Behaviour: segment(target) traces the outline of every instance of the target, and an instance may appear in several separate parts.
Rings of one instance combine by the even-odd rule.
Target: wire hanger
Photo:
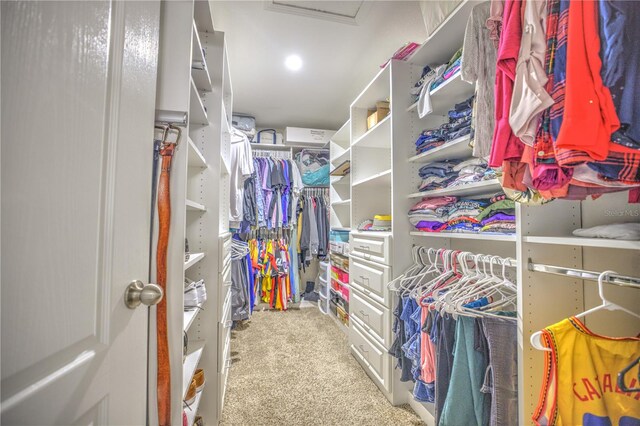
[[[609,301],[605,296],[604,291],[604,281],[609,278],[610,275],[618,275],[617,272],[608,270],[601,273],[598,277],[598,292],[602,302],[602,304],[579,314],[574,316],[577,318],[583,318],[587,315],[604,309],[611,311],[615,310],[624,312],[637,318],[640,318],[640,315],[613,302]],[[550,351],[552,350],[542,345],[541,339],[542,331],[537,331],[531,335],[530,340],[531,345],[536,349],[543,351]]]

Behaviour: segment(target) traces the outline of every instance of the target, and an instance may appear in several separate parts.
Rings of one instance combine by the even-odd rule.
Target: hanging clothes
[[[231,133],[230,156],[230,192],[229,227],[238,229],[244,218],[244,213],[245,181],[253,174],[254,170],[252,158],[252,149],[249,141],[245,134],[233,128]]]
[[[640,421],[640,392],[623,393],[616,384],[617,375],[633,360],[640,357],[640,339],[636,337],[622,338],[612,338],[598,335],[589,330],[577,317],[571,317],[544,329],[542,333],[543,345],[552,351],[545,353],[545,366],[543,390],[532,420],[538,425],[637,425]]]

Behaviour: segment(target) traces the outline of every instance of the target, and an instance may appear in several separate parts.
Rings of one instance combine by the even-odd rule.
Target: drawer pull
[[[359,347],[361,350],[363,352],[368,354],[368,352],[361,343],[359,346]]]
[[[368,317],[370,316],[361,309],[359,312],[364,316]]]
[[[367,245],[359,245],[358,248],[362,250],[369,250],[369,246]]]

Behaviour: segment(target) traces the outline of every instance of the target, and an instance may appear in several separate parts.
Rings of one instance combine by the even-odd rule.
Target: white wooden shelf
[[[343,148],[348,148],[350,144],[350,120],[347,120],[347,122],[341,126],[331,138],[331,141],[337,145]]]
[[[222,131],[227,134],[230,134],[231,132],[230,118],[227,113],[226,108],[224,101],[222,103]]]
[[[194,201],[188,199],[187,198],[185,202],[187,211],[196,211],[205,212],[207,208],[203,205]]]
[[[391,179],[391,169],[382,172],[361,180],[352,184],[353,188],[354,187],[365,184],[369,184],[386,185],[384,186],[390,185]]]
[[[471,136],[467,135],[448,142],[438,147],[407,159],[409,162],[426,163],[447,160],[463,159],[472,156],[472,150],[469,145]]]
[[[343,231],[350,232],[351,230],[351,228],[343,227],[331,227],[331,230],[339,231]]]
[[[220,170],[221,171],[220,175],[222,176],[226,176],[230,174],[230,167],[227,163],[226,158],[225,160],[224,156],[221,156],[221,162],[220,160],[221,165]]]
[[[600,248],[621,249],[640,250],[640,241],[617,240],[613,239],[595,238],[588,238],[572,236],[555,236],[551,237],[541,236],[524,236],[522,242],[538,244],[563,245],[572,246],[593,247]]]
[[[382,101],[390,97],[390,61],[374,78],[358,97],[353,102],[351,106],[357,108],[366,109],[373,108],[378,101]]]
[[[391,112],[387,116],[364,134],[352,143],[352,147],[373,148],[391,148]]]
[[[331,181],[331,185],[349,185],[350,181],[349,177],[350,173],[343,176],[338,179]],[[336,177],[332,176],[330,177],[334,178]]]
[[[292,146],[280,144],[263,144],[253,143],[252,141],[251,145],[252,149],[263,150],[267,150],[284,151],[291,150]]]
[[[193,426],[195,418],[197,414],[201,399],[203,393],[202,391],[197,393],[195,401],[190,407],[185,407],[184,409],[187,415],[187,423],[189,426]]]
[[[189,123],[191,124],[204,126],[209,124],[206,112],[204,106],[194,82],[191,78],[190,104],[189,115]]]
[[[339,165],[343,163],[344,161],[349,160],[350,156],[350,147],[348,147],[348,148],[336,156],[331,159],[331,163],[335,165]]]
[[[343,200],[332,202],[331,205],[334,206],[346,206],[351,204],[351,199],[345,199],[347,200]]]
[[[412,231],[409,235],[423,237],[446,238],[459,239],[482,240],[492,241],[509,242],[516,243],[516,235],[483,233],[458,233],[436,232],[432,232]]]
[[[464,0],[409,58],[409,62],[420,66],[429,65],[433,67],[447,62],[451,57],[463,44],[466,25],[472,9],[479,2],[471,0]]]
[[[201,41],[198,32],[198,28],[194,19],[192,27],[192,62],[204,62],[205,60],[204,54]]]
[[[459,71],[430,92],[432,111],[431,115],[435,115],[446,116],[449,110],[453,108],[455,104],[464,101],[473,95],[475,90],[475,86],[462,80],[460,71]],[[410,112],[414,111],[417,112],[417,101],[406,110]]]
[[[195,341],[190,343],[191,348],[184,361],[183,366],[183,381],[182,391],[183,399],[186,394],[194,373],[197,368],[199,362],[202,355],[205,343],[204,341]]]
[[[184,263],[184,269],[185,271],[197,263],[205,257],[205,253],[191,253],[188,261]]]
[[[206,161],[203,155],[192,140],[188,138],[189,149],[188,152],[188,166],[191,167],[206,168],[207,166]]]
[[[464,185],[455,186],[453,187],[429,191],[413,193],[408,196],[408,198],[421,198],[426,197],[447,196],[451,195],[456,196],[465,196],[474,195],[478,196],[483,195],[489,195],[502,190],[501,186],[497,178],[492,180],[482,181]]]
[[[205,65],[204,69],[194,68],[191,69],[191,74],[197,89],[204,92],[212,92],[212,86],[208,70]]]
[[[183,313],[183,329],[186,333],[194,321],[201,309],[202,305],[203,304],[199,304],[196,309],[186,310]]]

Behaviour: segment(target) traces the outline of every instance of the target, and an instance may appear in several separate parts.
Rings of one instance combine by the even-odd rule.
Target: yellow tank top
[[[640,355],[640,339],[634,337],[624,338],[616,338],[601,336],[591,332],[578,318],[572,317],[543,329],[542,343],[553,351],[545,353],[545,369],[542,390],[538,406],[534,413],[533,420],[539,425],[578,426],[628,426],[640,424],[640,393],[623,393],[617,386],[617,374]],[[632,388],[638,386],[637,380],[633,378],[628,386]],[[634,377],[632,373],[626,377]]]

